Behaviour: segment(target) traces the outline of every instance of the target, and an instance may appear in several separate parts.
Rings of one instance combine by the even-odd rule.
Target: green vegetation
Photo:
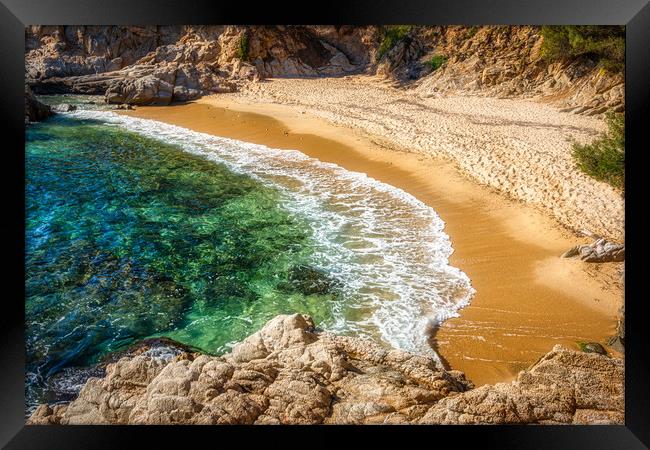
[[[424,63],[428,66],[434,71],[441,67],[447,60],[448,59],[444,56],[440,55],[435,55],[430,59]]]
[[[604,136],[587,145],[573,144],[573,155],[580,169],[587,174],[599,180],[604,181],[617,188],[624,189],[625,161],[625,120],[623,114],[618,114],[610,113],[607,117],[608,131]]]
[[[238,47],[237,56],[240,60],[244,61],[248,61],[249,57],[249,38],[248,31],[245,31],[240,38]]]
[[[600,66],[607,70],[614,72],[623,70],[625,58],[625,26],[580,26],[572,25],[570,26],[542,26],[542,35],[544,39],[542,46],[542,56],[549,61],[584,56],[592,58],[597,61]]]
[[[389,26],[384,28],[384,35],[377,52],[377,60],[379,60],[389,51],[401,40],[408,35],[412,28],[412,26],[404,25],[396,25],[394,26]]]

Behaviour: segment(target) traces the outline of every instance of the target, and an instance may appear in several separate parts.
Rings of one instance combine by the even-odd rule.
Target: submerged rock
[[[388,350],[370,341],[317,331],[311,317],[295,314],[277,316],[258,331],[233,348],[231,353],[217,357],[188,352],[181,353],[168,362],[143,353],[122,358],[106,367],[106,377],[88,379],[76,400],[66,405],[41,405],[28,420],[28,424],[322,424],[421,423],[623,423],[623,361],[595,354],[570,351],[557,346],[532,367],[520,373],[516,382],[484,386],[477,389],[458,371],[447,371],[437,366],[433,359],[398,350]]]
[[[337,281],[324,272],[320,270],[307,266],[301,265],[293,267],[290,271],[288,277],[288,282],[280,285],[280,290],[287,292],[296,290],[305,295],[322,294],[332,293],[338,284]]]
[[[53,108],[54,111],[61,112],[70,112],[75,111],[79,108],[75,105],[63,103],[61,104],[55,105]]]

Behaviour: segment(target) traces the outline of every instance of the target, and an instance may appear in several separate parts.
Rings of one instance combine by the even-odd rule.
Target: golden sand
[[[374,178],[405,190],[434,209],[444,221],[454,249],[450,264],[463,270],[470,278],[476,293],[469,306],[460,311],[460,317],[446,321],[435,336],[437,351],[451,368],[463,371],[477,385],[508,380],[547,352],[557,343],[574,349],[578,340],[605,342],[615,331],[617,310],[623,301],[623,287],[618,278],[618,264],[594,265],[558,258],[569,247],[590,240],[578,237],[538,210],[519,202],[515,202],[466,179],[450,163],[421,155],[396,151],[383,147],[358,131],[333,125],[286,105],[244,104],[215,96],[192,103],[167,107],[142,107],[124,114],[161,121],[198,131],[278,148],[295,149],[323,161],[335,163],[349,170],[364,172]]]

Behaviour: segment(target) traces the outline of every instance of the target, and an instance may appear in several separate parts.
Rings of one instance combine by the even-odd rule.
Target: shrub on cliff
[[[241,36],[238,45],[237,53],[237,57],[242,61],[248,61],[249,57],[249,38],[248,33],[246,30]]]
[[[542,57],[548,60],[556,60],[586,56],[596,60],[600,66],[609,71],[619,71],[623,69],[625,58],[625,26],[583,26],[571,25],[569,26],[543,26],[541,31],[543,38],[542,49]]]
[[[396,25],[394,26],[389,26],[384,28],[384,34],[381,42],[379,47],[377,51],[377,62],[401,40],[408,35],[412,28],[412,26],[404,25]]]
[[[573,155],[580,169],[587,174],[599,180],[604,181],[620,189],[624,189],[625,161],[625,122],[623,114],[616,114],[610,113],[607,117],[608,131],[604,136],[587,145],[573,144]]]
[[[432,58],[425,62],[426,65],[430,67],[432,71],[434,71],[441,67],[446,61],[448,59],[444,56],[440,55],[434,55]]]

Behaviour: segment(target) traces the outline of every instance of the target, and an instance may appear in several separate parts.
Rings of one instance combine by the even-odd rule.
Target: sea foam
[[[344,296],[333,305],[333,320],[325,326],[329,331],[378,339],[393,347],[437,357],[429,344],[427,332],[445,320],[458,315],[458,310],[467,305],[475,292],[466,274],[449,264],[448,260],[453,251],[449,237],[444,232],[444,223],[433,209],[406,192],[358,172],[349,171],[335,164],[322,162],[295,150],[276,149],[265,146],[211,135],[156,121],[119,115],[109,111],[84,110],[65,114],[80,119],[94,119],[178,146],[185,151],[224,165],[234,172],[247,175],[281,192],[282,206],[309,225],[313,233],[314,251],[312,264],[342,282]]]

